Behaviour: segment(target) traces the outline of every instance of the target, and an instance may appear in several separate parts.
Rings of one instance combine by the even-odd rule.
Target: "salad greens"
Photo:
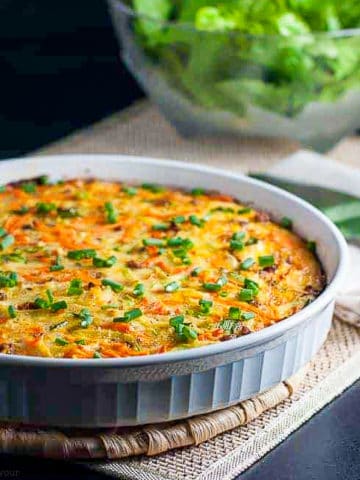
[[[349,90],[360,87],[360,34],[356,35],[333,33],[342,29],[360,28],[360,0],[208,0],[131,0],[131,6],[139,15],[135,21],[135,32],[151,58],[167,76],[169,82],[195,103],[204,107],[228,111],[244,116],[249,105],[290,117],[297,115],[311,102],[333,102]]]

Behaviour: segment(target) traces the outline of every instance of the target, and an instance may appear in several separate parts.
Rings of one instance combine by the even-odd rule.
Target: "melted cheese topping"
[[[135,187],[112,182],[76,180],[49,184],[44,177],[33,181],[3,187],[0,194],[0,345],[3,353],[53,357],[82,358],[120,357],[149,354],[202,346],[260,330],[297,312],[320,293],[324,286],[324,279],[320,265],[306,242],[290,231],[291,222],[286,218],[283,226],[277,225],[265,214],[245,205],[226,195],[207,193],[200,189],[189,192],[149,185]]]

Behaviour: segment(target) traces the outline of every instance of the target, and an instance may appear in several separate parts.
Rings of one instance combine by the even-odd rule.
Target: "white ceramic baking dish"
[[[267,211],[276,219],[286,216],[293,218],[295,231],[305,238],[316,241],[318,254],[327,276],[328,286],[315,301],[293,316],[261,331],[229,341],[194,349],[140,357],[109,359],[55,359],[0,354],[0,420],[39,425],[93,427],[126,426],[173,420],[223,408],[255,395],[292,375],[312,358],[325,340],[331,324],[335,293],[343,279],[347,253],[346,243],[336,227],[316,209],[300,199],[277,188],[241,175],[203,166],[171,161],[115,155],[71,155],[67,156],[40,157],[0,162],[0,184],[47,174],[52,178],[93,177],[130,182],[153,182],[187,188],[202,187],[227,193]]]

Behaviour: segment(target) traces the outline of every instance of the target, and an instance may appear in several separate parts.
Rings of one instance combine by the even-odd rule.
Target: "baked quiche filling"
[[[292,221],[286,217],[277,225],[267,215],[226,195],[197,188],[188,192],[151,184],[130,185],[104,181],[79,179],[50,183],[46,176],[0,187],[0,352],[9,354],[64,358],[102,358],[152,354],[196,347],[227,340],[262,329],[286,318],[302,309],[323,290],[325,282],[323,272],[314,252],[315,242],[305,241],[291,231]]]

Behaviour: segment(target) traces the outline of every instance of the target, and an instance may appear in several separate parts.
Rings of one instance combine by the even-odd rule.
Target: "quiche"
[[[227,195],[198,188],[188,191],[151,184],[133,185],[110,181],[75,179],[52,182],[44,176],[39,178],[1,186],[0,196],[0,351],[4,354],[65,358],[100,358],[146,355],[202,346],[228,340],[263,329],[298,312],[319,295],[325,284],[324,274],[316,255],[314,242],[306,241],[292,232],[292,220],[286,217],[276,224],[268,214]]]

